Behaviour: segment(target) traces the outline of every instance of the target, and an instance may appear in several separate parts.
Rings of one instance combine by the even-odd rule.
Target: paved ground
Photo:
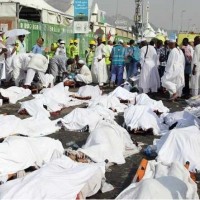
[[[145,157],[142,150],[141,152],[126,159],[126,164],[120,165],[115,165],[111,167],[112,172],[107,172],[106,175],[107,181],[112,184],[115,188],[113,191],[102,194],[100,192],[91,198],[94,199],[112,199],[116,197],[121,191],[129,185],[136,171],[141,160]],[[67,147],[66,144],[72,141],[74,141],[80,146],[85,143],[86,140],[88,136],[88,133],[67,132],[63,130],[60,130],[60,131],[49,136],[50,137],[60,140],[65,148]],[[157,100],[163,100],[164,104],[169,108],[170,108],[171,112],[182,110],[186,105],[184,100],[179,100],[178,102],[172,103],[166,100],[166,96],[160,95],[151,95],[151,97]],[[14,114],[18,116],[17,114],[18,108],[19,110],[20,104],[18,103],[14,105],[4,104],[0,109],[0,114],[5,113],[10,114]],[[152,144],[152,143],[155,138],[154,136],[150,136],[132,135],[132,136],[136,141],[144,143],[143,150],[147,145]],[[64,109],[59,117],[63,117],[74,109],[74,107]],[[121,125],[124,121],[122,113],[117,117],[116,121]],[[198,184],[199,192],[200,190],[200,184]],[[83,107],[86,105],[82,105],[79,107]],[[18,117],[22,118],[22,116]],[[150,158],[146,158],[149,159],[150,161]]]

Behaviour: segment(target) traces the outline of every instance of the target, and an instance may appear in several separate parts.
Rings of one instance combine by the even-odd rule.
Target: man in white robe
[[[84,61],[83,60],[79,60],[78,63],[78,68],[80,68],[80,73],[79,73],[75,76],[75,80],[78,82],[85,83],[83,84],[88,84],[92,83],[92,75],[90,69],[86,66]]]
[[[192,96],[196,96],[200,94],[200,37],[198,36],[196,37],[195,38],[194,43],[195,47],[192,63],[192,85],[191,83],[192,91]]]
[[[94,59],[93,64],[91,70],[93,78],[93,82],[98,83],[99,83],[100,86],[103,86],[105,82],[106,84],[108,81],[108,73],[106,64],[105,59],[106,51],[105,46],[102,42],[102,40],[103,39],[99,38],[96,40],[98,41],[98,45],[95,51]]]
[[[25,88],[26,88],[30,87],[36,73],[37,73],[41,82],[43,87],[48,87],[49,84],[45,75],[45,73],[47,70],[49,61],[48,60],[46,57],[40,54],[35,54],[31,59],[27,67],[28,68],[26,77],[25,82]],[[52,75],[52,81],[54,77]]]
[[[185,82],[184,77],[185,59],[184,55],[182,51],[182,50],[177,47],[176,46],[176,40],[170,40],[169,46],[171,50],[171,51],[168,58],[167,64],[165,70],[165,72],[161,80],[163,88],[164,87],[169,92],[171,96],[170,100],[174,100],[178,98],[176,97],[181,97],[182,93],[182,89],[184,88]]]
[[[142,45],[141,52],[141,57],[140,61],[141,67],[141,72],[139,82],[139,87],[142,89],[143,93],[153,92],[157,92],[157,91],[160,86],[160,79],[158,71],[157,60],[157,55],[156,51],[154,47],[150,45],[148,45],[146,40],[143,40],[141,44]]]
[[[16,86],[19,86],[20,81],[21,81],[26,78],[25,72],[27,71],[27,67],[31,59],[32,55],[33,54],[21,53],[19,54],[18,54],[13,57],[10,71],[11,71]]]

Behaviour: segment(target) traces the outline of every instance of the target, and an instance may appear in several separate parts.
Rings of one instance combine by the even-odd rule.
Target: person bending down
[[[33,56],[30,61],[27,68],[28,68],[24,86],[26,87],[30,87],[36,73],[37,73],[41,82],[43,87],[48,87],[49,85],[49,80],[48,82],[46,75],[45,77],[45,73],[47,70],[49,61],[48,60],[46,57],[40,54],[37,54]]]

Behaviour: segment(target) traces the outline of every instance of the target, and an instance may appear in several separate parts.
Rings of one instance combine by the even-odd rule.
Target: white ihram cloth
[[[117,97],[110,95],[102,95],[104,96],[100,96],[94,99],[89,102],[89,107],[97,107],[95,106],[100,105],[104,107],[104,108],[111,109],[116,112],[118,112],[115,114],[124,112],[124,109],[128,107],[124,104],[120,103],[120,101]]]
[[[116,199],[199,199],[197,191],[197,185],[190,177],[189,171],[183,165],[176,163],[171,163],[168,165],[161,163],[153,161],[149,161],[145,173],[145,175],[141,181],[137,183],[133,183],[127,188],[122,192],[119,195]]]
[[[79,130],[83,128],[88,125],[89,126],[89,130],[92,131],[94,130],[99,122],[100,121],[104,119],[114,120],[114,113],[110,110],[100,105],[96,105],[95,107],[89,108],[77,108],[75,109],[70,113],[64,117],[61,121],[64,127],[70,130]]]
[[[184,128],[174,129],[169,133],[164,136],[158,141],[157,142],[156,147],[157,145],[157,151],[158,155],[157,160],[160,161],[167,163],[176,162],[174,161],[178,162],[183,165],[188,161],[190,162],[190,167],[188,168],[192,171],[196,170],[194,169],[200,170],[200,156],[199,158],[200,152],[200,145],[199,147],[200,141],[200,132],[198,127],[194,126]]]
[[[31,59],[27,67],[27,73],[25,83],[25,85],[31,85],[31,84],[36,73],[38,73],[40,81],[42,82],[43,86],[44,87],[48,87],[47,83],[46,82],[45,73],[47,70],[49,61],[48,60],[46,57],[40,54],[34,54],[34,55]]]
[[[12,60],[11,69],[14,81],[15,81],[15,85],[18,86],[19,86],[19,82],[24,79],[25,79],[26,75],[25,72],[27,71],[27,67],[30,61],[33,54],[21,53],[16,55],[15,55]]]
[[[185,84],[184,74],[185,62],[185,58],[183,54],[182,50],[178,49],[179,48],[175,48],[173,49],[172,49],[169,55],[169,56],[165,70],[165,72],[161,80],[162,84],[163,87],[167,89],[170,93],[171,95],[177,93],[178,96],[180,97],[182,94],[182,90]]]
[[[200,126],[200,120],[194,115],[188,111],[182,111],[178,112],[170,113],[166,115],[165,114],[161,115],[161,118],[163,118],[164,123],[168,125],[169,127],[175,124],[176,123],[177,123],[176,128],[182,128],[192,126],[194,125],[198,127]]]
[[[153,134],[156,135],[160,135],[162,130],[163,130],[160,119],[158,117],[152,110],[149,106],[137,105],[136,106],[132,105],[126,109],[124,113],[124,117],[126,126],[130,128],[130,130],[134,130],[134,129],[138,130],[139,129],[146,130],[152,128],[153,130]]]
[[[200,44],[196,46],[194,52],[192,63],[192,68],[193,68],[195,64],[196,66],[196,74],[194,75],[192,75],[191,83],[191,87],[193,91],[193,96],[195,96],[199,94],[200,94]]]
[[[94,58],[94,59],[91,70],[92,74],[93,82],[95,83],[99,83],[100,85],[108,82],[108,74],[107,67],[105,62],[106,48],[104,44],[100,44],[102,45],[97,46],[95,51]],[[100,59],[102,60],[98,62],[98,59]],[[104,55],[104,59],[103,57]]]
[[[123,157],[127,154],[128,150],[132,152],[132,154],[137,153],[139,152],[139,148],[134,145],[127,131],[116,123],[117,122],[107,120],[104,120],[100,121],[95,130],[92,131],[89,136],[87,140],[85,145],[80,149],[77,150],[83,153],[89,157],[95,162],[103,162],[107,159],[110,163],[123,164],[125,163],[125,158]]]
[[[102,92],[99,87],[100,86],[96,86],[86,85],[87,86],[83,86],[79,88],[78,93],[77,91],[78,96],[83,97],[89,97],[89,96],[93,99],[98,97],[102,95]]]
[[[31,90],[22,88],[23,87],[18,87],[15,86],[11,87],[7,89],[1,89],[0,87],[0,92],[3,97],[8,98],[9,98],[9,103],[14,104],[17,102],[17,101],[29,96],[30,94],[31,96]]]
[[[92,83],[92,75],[90,69],[85,65],[84,64],[81,68],[80,73],[76,75],[75,80],[79,82],[84,82],[82,83],[88,84]]]
[[[37,138],[32,138],[16,136],[11,136],[7,138],[6,138],[3,143],[0,144],[0,177],[6,175],[15,173],[21,170],[23,170],[31,166],[37,166],[41,167],[44,164],[49,162],[55,152],[58,152],[58,156],[63,154],[64,150],[62,145],[60,141],[45,137]]]
[[[0,115],[0,130],[1,130],[0,134],[0,138],[5,138],[11,135],[14,135],[19,134],[31,137],[38,137],[48,135],[54,133],[60,129],[60,127],[56,125],[58,120],[52,121],[48,118],[46,117],[38,118],[40,117],[34,118],[36,117],[32,117],[25,119],[21,120],[21,119],[13,115]]]
[[[76,200],[79,193],[83,193],[84,198],[91,196],[98,192],[101,186],[101,181],[104,176],[105,172],[105,163],[96,163],[88,164],[78,163],[73,161],[69,158],[65,156],[60,157],[62,158],[55,159],[38,170],[29,174],[23,178],[15,179],[17,180],[10,181],[0,187],[1,193],[0,195],[1,199],[49,199],[72,199]]]
[[[64,87],[64,85],[62,82],[51,88],[42,89],[41,94],[34,95],[35,99],[21,103],[21,107],[20,110],[25,109],[28,113],[29,115],[34,116],[43,116],[50,117],[50,113],[48,112],[54,112],[59,111],[63,108],[68,106],[68,102],[72,99],[69,97],[68,87]],[[45,105],[47,106],[47,110],[42,106]]]
[[[117,87],[114,91],[109,94],[109,96],[114,96],[121,100],[127,100],[131,102],[133,104],[135,104],[135,99],[138,94],[136,93],[132,93],[125,89],[119,86],[120,87]]]
[[[144,94],[140,94],[136,96],[136,103],[134,104],[139,105],[144,105],[148,106],[154,111],[159,111],[161,113],[168,113],[169,111],[169,109],[168,108],[164,106],[162,101],[157,101],[152,99],[147,95],[143,93]]]
[[[144,93],[148,93],[151,89],[151,92],[157,92],[157,90],[160,86],[160,79],[158,71],[157,60],[157,55],[156,51],[154,47],[150,45],[148,45],[148,52],[147,50],[147,46],[142,47],[141,50],[141,57],[140,61],[141,65],[141,72],[139,82],[139,87],[142,88],[142,89]],[[146,59],[145,57],[146,54]]]

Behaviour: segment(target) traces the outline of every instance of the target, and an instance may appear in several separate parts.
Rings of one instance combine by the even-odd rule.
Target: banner
[[[88,12],[89,14],[88,9],[88,0],[74,0],[74,33],[88,33],[89,31],[89,22],[88,24],[89,19]]]

